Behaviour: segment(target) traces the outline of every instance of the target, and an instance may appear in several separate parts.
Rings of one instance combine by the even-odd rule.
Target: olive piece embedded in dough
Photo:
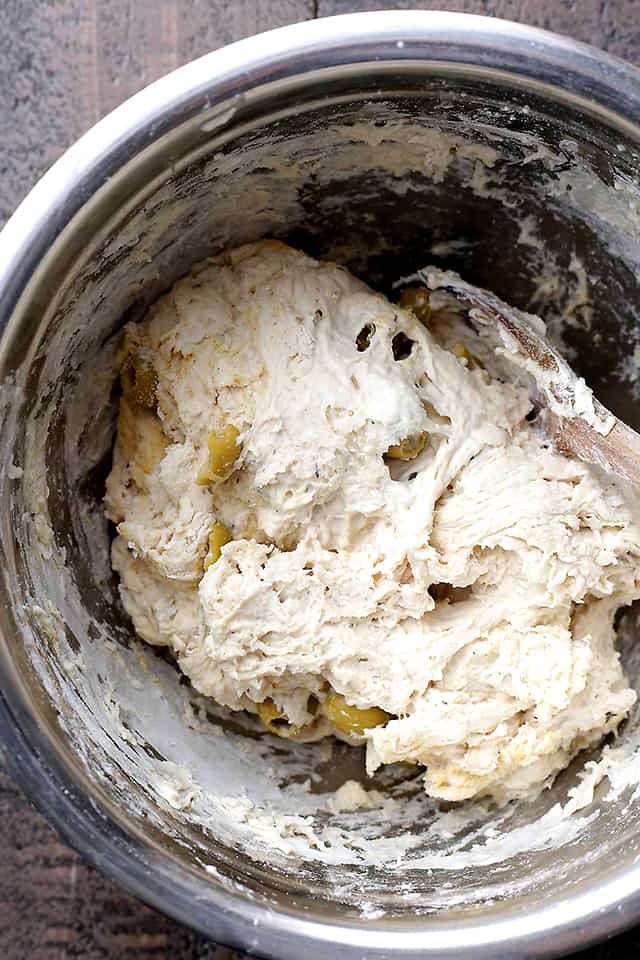
[[[403,308],[411,311],[422,324],[427,325],[431,319],[432,311],[429,294],[426,288],[422,287],[407,287],[401,293],[399,301],[399,305]]]
[[[425,431],[419,434],[406,438],[399,443],[390,446],[385,454],[387,458],[396,460],[409,461],[414,459],[421,453],[425,446],[429,437],[429,433]]]
[[[286,714],[280,710],[270,697],[265,700],[255,705],[259,718],[267,730],[271,733],[278,736],[287,738],[294,736],[297,732],[298,728],[290,724],[289,720]]]
[[[221,548],[232,539],[231,533],[223,523],[219,522],[215,522],[212,527],[208,537],[208,541],[209,549],[204,561],[204,569],[205,571],[214,563],[218,560],[221,554]]]
[[[212,431],[207,438],[207,443],[209,454],[208,461],[202,469],[198,477],[198,483],[202,485],[226,481],[233,471],[235,463],[241,451],[241,447],[237,441],[240,431],[234,426],[228,423],[220,432]]]
[[[121,381],[123,392],[128,398],[141,406],[150,409],[155,409],[157,401],[157,392],[158,376],[153,366],[134,354],[129,353],[125,356],[120,369]]]
[[[478,360],[468,349],[462,341],[457,341],[451,348],[451,352],[457,357],[466,361],[466,365],[468,369],[472,369],[477,366],[482,366]]]
[[[392,716],[376,706],[362,709],[348,703],[342,694],[332,691],[321,705],[322,712],[332,723],[335,729],[345,734],[363,735],[366,729],[385,724]]]

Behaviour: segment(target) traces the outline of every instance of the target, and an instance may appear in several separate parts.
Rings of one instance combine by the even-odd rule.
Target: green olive
[[[451,352],[457,357],[466,361],[466,365],[469,370],[477,367],[484,369],[483,365],[480,360],[469,351],[467,347],[462,341],[457,341],[451,348]]]
[[[207,485],[212,483],[226,481],[233,471],[235,463],[242,449],[237,441],[240,431],[234,426],[228,423],[220,432],[212,431],[207,438],[207,444],[209,455],[208,461],[198,475],[197,482],[201,485]]]
[[[422,324],[428,325],[432,315],[429,293],[427,289],[423,287],[407,287],[401,293],[399,301],[399,305],[403,308],[411,311]]]
[[[131,400],[143,407],[154,410],[157,402],[157,394],[158,376],[153,366],[134,354],[128,353],[122,362],[120,370],[123,393]]]
[[[362,736],[366,729],[382,725],[391,719],[391,715],[377,707],[359,708],[348,703],[342,694],[332,691],[321,705],[322,712],[332,723],[334,727],[342,733]]]
[[[259,717],[263,724],[270,733],[283,737],[289,737],[295,734],[298,728],[290,724],[289,720],[286,714],[280,710],[270,697],[265,700],[256,704],[256,709]]]
[[[387,458],[396,460],[409,461],[415,459],[423,450],[428,440],[429,436],[428,432],[422,432],[420,434],[406,438],[398,443],[390,446],[385,454]]]
[[[221,547],[232,540],[232,534],[224,524],[220,522],[215,522],[212,527],[208,537],[208,543],[209,549],[204,561],[204,569],[205,571],[214,563],[218,560],[221,554]]]

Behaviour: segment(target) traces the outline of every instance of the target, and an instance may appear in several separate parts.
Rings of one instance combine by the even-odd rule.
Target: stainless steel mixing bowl
[[[113,434],[113,359],[119,330],[202,255],[263,235],[286,238],[311,252],[336,257],[382,289],[427,260],[448,264],[520,306],[534,306],[550,320],[576,363],[611,409],[637,425],[638,288],[640,175],[640,74],[629,66],[569,40],[502,21],[441,13],[386,12],[305,23],[236,44],[184,67],[124,104],[68,151],[21,205],[0,238],[0,300],[2,397],[0,714],[7,762],[14,776],[68,841],[132,893],[219,940],[278,958],[365,957],[509,958],[557,955],[619,930],[640,914],[640,804],[631,781],[613,797],[602,783],[590,804],[572,819],[554,820],[582,765],[580,759],[535,803],[500,812],[482,811],[462,826],[436,830],[443,811],[407,786],[408,817],[344,814],[340,835],[361,839],[375,822],[383,864],[363,861],[355,843],[346,863],[332,862],[329,847],[304,850],[299,836],[290,840],[297,857],[254,843],[242,810],[245,799],[293,816],[309,802],[298,775],[315,763],[319,772],[311,792],[335,786],[341,774],[317,754],[265,745],[264,738],[205,717],[170,663],[134,641],[108,567],[108,531],[99,502]],[[622,655],[633,684],[638,682],[634,612],[621,618]],[[187,767],[187,782],[174,794],[160,778],[167,761]],[[634,713],[620,739],[631,746],[639,725]],[[413,831],[417,844],[400,858],[402,837]],[[225,819],[214,797],[233,798]]]

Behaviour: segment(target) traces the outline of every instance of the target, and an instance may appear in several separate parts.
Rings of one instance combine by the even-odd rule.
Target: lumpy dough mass
[[[275,241],[245,246],[202,263],[153,306],[143,323],[127,326],[120,357],[123,388],[112,468],[107,485],[106,510],[118,529],[111,553],[123,601],[140,638],[169,648],[196,689],[233,710],[253,710],[273,733],[309,740],[332,734],[366,745],[368,770],[400,760],[423,765],[426,792],[451,801],[487,794],[500,801],[534,795],[580,750],[616,728],[634,701],[614,649],[614,612],[640,595],[637,573],[640,538],[638,507],[631,490],[597,469],[554,453],[526,417],[532,404],[525,388],[503,381],[474,359],[484,348],[455,316],[394,305],[335,264],[320,262]]]

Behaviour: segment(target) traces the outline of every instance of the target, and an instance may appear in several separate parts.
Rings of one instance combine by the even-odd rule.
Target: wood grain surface
[[[640,2],[636,0],[438,0],[414,3],[385,0],[102,0],[0,0],[0,224],[5,220],[41,174],[86,128],[130,95],[178,65],[229,42],[266,29],[314,17],[363,10],[397,8],[448,9],[504,17],[552,29],[592,43],[636,63],[640,62]],[[239,960],[239,954],[208,942],[127,896],[60,842],[9,778],[0,771],[0,953],[5,960],[107,960]],[[640,929],[580,955],[583,960],[636,960],[640,955]]]

